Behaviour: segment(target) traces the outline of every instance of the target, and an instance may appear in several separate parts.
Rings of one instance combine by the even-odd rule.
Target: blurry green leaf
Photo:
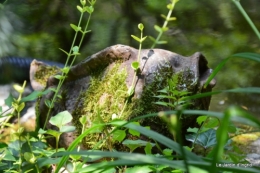
[[[41,128],[40,128],[38,132],[40,134],[44,134],[48,131],[46,131]]]
[[[24,92],[24,88],[19,85],[15,84],[14,83],[13,87],[17,92],[21,94],[22,93]]]
[[[77,9],[82,13],[83,13],[83,11],[82,7],[78,6],[77,5]]]
[[[23,102],[21,103],[20,103],[17,109],[16,108],[17,112],[21,112],[24,108],[25,107],[25,103]]]
[[[79,27],[73,24],[70,24],[71,28],[75,31],[77,32],[81,30],[81,27]]]
[[[149,173],[154,171],[150,168],[151,166],[146,165],[144,166],[136,166],[129,168],[126,169],[125,173]]]
[[[34,153],[26,152],[25,151],[24,156],[25,160],[30,163],[35,163],[36,159],[33,154]]]
[[[13,155],[10,151],[6,149],[4,152],[3,157],[4,155],[3,160],[10,161],[16,161],[15,157]]]
[[[87,117],[83,115],[83,116],[79,118],[81,119],[79,119],[81,124],[82,124],[84,127],[87,121]]]
[[[155,43],[160,44],[167,44],[169,42],[165,41],[158,41]]]
[[[189,127],[187,130],[187,132],[197,133],[199,129],[197,128],[193,128]]]
[[[172,4],[168,4],[167,7],[169,10],[173,10],[173,5]]]
[[[197,134],[189,134],[185,136],[186,140],[190,141],[203,147],[206,149],[213,146],[217,144],[216,135],[216,130],[212,129],[211,129],[209,130],[208,130],[204,132],[199,134],[197,137],[196,142],[195,139]]]
[[[129,129],[129,133],[134,136],[140,137],[140,132],[137,131],[132,129]],[[136,125],[140,125],[140,123],[138,122],[131,122]]]
[[[139,68],[139,62],[135,61],[131,63],[131,66],[136,72]]]
[[[75,129],[75,126],[69,126],[65,125],[67,126],[62,126],[59,131],[63,133],[66,132],[71,132],[75,131],[76,127]]]
[[[168,21],[173,21],[177,19],[176,17],[171,17],[166,20]]]
[[[163,150],[163,155],[166,156],[171,156],[173,152],[173,151],[174,150],[170,149],[167,148]]]
[[[86,4],[86,0],[80,0],[82,6],[85,6]]]
[[[125,139],[127,140],[124,140],[122,144],[127,146],[131,151],[133,151],[137,148],[139,147],[146,146],[148,142],[147,141],[139,140],[131,140]]]
[[[69,55],[69,53],[64,50],[60,48],[59,49],[67,55]]]
[[[165,19],[166,21],[167,18],[168,17],[163,14],[161,14],[161,17]]]
[[[13,100],[14,102],[14,98],[10,93],[8,97],[8,98],[5,99],[5,104],[9,107],[13,106],[12,105]]]
[[[126,134],[125,130],[118,130],[114,131],[112,136],[113,138],[113,140],[120,142],[122,142],[126,136]]]
[[[260,54],[254,53],[247,52],[243,53],[238,53],[231,56],[232,57],[242,58],[255,61],[258,62],[260,62]]]
[[[61,80],[65,78],[65,76],[59,75],[55,75],[54,77],[59,80]]]
[[[157,25],[154,25],[154,29],[160,33],[163,32],[163,29]]]
[[[145,150],[145,154],[148,154],[146,155],[151,154],[152,154],[152,146],[150,142],[148,142],[145,147],[144,150]]]
[[[32,101],[37,99],[39,97],[50,92],[52,90],[46,90],[45,92],[39,91],[34,91],[27,96],[21,99],[22,102]]]
[[[200,116],[198,117],[197,118],[197,122],[200,126],[204,121],[207,121],[205,120],[209,117],[207,116]]]
[[[142,31],[144,28],[144,26],[141,22],[139,25],[138,23],[138,28]]]
[[[72,118],[71,114],[67,111],[62,111],[64,112],[61,112],[54,116],[50,118],[49,122],[53,125],[54,125],[60,128],[70,122],[71,122]]]
[[[148,37],[146,36],[144,37],[139,41],[142,42]]]
[[[137,37],[133,35],[130,36],[140,43],[141,42],[140,38]]]
[[[218,126],[219,126],[219,120],[216,118],[211,117],[211,119],[210,117],[207,123],[205,123],[204,127],[209,128],[214,128]]]
[[[228,132],[231,133],[236,133],[237,129],[234,125],[235,124],[230,124],[228,127]]]
[[[93,6],[86,6],[82,9],[84,9],[84,13],[86,11],[90,14],[94,12],[94,10]]]
[[[56,138],[58,138],[59,137],[61,133],[57,131],[49,129],[48,129],[45,134],[48,134],[54,136]]]
[[[61,69],[62,72],[66,74],[69,72],[70,68],[69,67],[65,67]]]
[[[154,37],[150,36],[148,36],[151,41],[155,42],[156,40]]]

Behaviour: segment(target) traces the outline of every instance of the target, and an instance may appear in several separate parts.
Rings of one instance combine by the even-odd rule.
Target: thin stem
[[[177,2],[177,0],[173,0],[171,6],[172,4],[172,9],[170,10],[169,11],[167,15],[166,20],[165,20],[163,25],[162,28],[165,28],[167,26],[168,22],[168,21],[170,18],[172,14],[174,7]],[[163,33],[163,31],[161,31],[157,37],[155,41],[151,47],[152,48],[154,48],[159,41]]]
[[[257,36],[260,41],[260,34],[258,30],[252,21],[243,8],[240,3],[239,0],[233,0],[233,1],[239,10],[245,18],[253,30]]]

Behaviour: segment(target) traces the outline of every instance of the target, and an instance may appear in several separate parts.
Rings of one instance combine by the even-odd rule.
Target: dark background
[[[185,56],[189,56],[198,51],[203,53],[209,61],[209,66],[214,69],[220,61],[233,54],[241,52],[249,52],[260,53],[259,40],[236,7],[232,0],[220,0],[216,1],[212,0],[180,0],[176,5],[172,16],[177,17],[177,20],[169,23],[169,31],[163,35],[162,39],[168,41],[168,44],[156,46],[162,48],[181,54]],[[59,48],[69,51],[74,35],[74,31],[68,26],[71,23],[77,24],[80,14],[76,8],[80,1],[70,0],[37,0],[8,0],[0,10],[0,57],[11,56],[31,57],[41,59],[46,59],[64,63],[67,56],[58,49]],[[138,43],[131,38],[131,34],[139,36],[140,33],[136,26],[141,22],[145,25],[144,35],[156,37],[158,33],[153,29],[155,24],[162,26],[164,21],[160,16],[161,13],[167,15],[168,11],[166,6],[169,1],[163,0],[115,0],[105,1],[97,0],[89,29],[93,31],[86,36],[81,52],[81,56],[78,57],[77,62],[98,51],[115,44],[125,44],[138,48]],[[231,59],[216,77],[218,82],[214,90],[242,87],[260,86],[259,73],[260,75],[260,64],[252,61],[241,59]],[[249,110],[256,115],[260,117],[259,95],[253,94],[249,95],[235,94],[223,94],[212,97],[211,110],[222,111],[230,104],[240,105]],[[259,10],[260,4],[260,0],[241,0],[242,5],[258,29],[260,29],[260,15]],[[144,42],[143,48],[150,48],[152,44],[149,40]],[[86,13],[84,22],[88,17]]]

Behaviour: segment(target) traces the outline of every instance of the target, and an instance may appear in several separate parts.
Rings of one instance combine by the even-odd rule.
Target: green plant
[[[260,122],[246,111],[238,107],[230,107],[222,112],[218,112],[195,110],[188,110],[186,106],[192,103],[191,100],[225,92],[240,93],[260,93],[260,88],[241,88],[190,95],[186,90],[179,91],[177,86],[178,80],[178,74],[167,81],[168,86],[163,89],[158,91],[159,95],[155,97],[162,99],[156,103],[163,106],[170,107],[175,110],[149,114],[135,118],[130,121],[122,121],[115,115],[113,119],[107,122],[103,121],[99,114],[95,115],[101,120],[89,128],[87,128],[86,124],[88,120],[86,116],[80,117],[81,129],[80,134],[71,144],[68,149],[58,149],[58,143],[60,136],[63,132],[68,132],[72,131],[76,128],[65,124],[72,122],[72,116],[67,111],[61,112],[46,121],[57,127],[57,130],[49,130],[45,131],[42,129],[34,134],[24,133],[20,127],[17,134],[19,140],[13,141],[8,145],[0,142],[0,170],[7,172],[41,172],[52,165],[56,165],[55,173],[61,171],[63,167],[72,172],[114,172],[118,171],[123,172],[223,172],[227,171],[232,172],[259,172],[259,168],[253,167],[249,167],[246,162],[241,163],[240,156],[225,158],[225,146],[229,138],[227,134],[230,132],[234,132],[229,123],[234,120],[245,123],[251,126],[260,128]],[[187,136],[187,139],[193,142],[192,148],[183,147],[181,144],[158,133],[146,127],[142,127],[137,121],[142,119],[160,116],[168,121],[169,128],[177,134],[180,130],[180,124],[178,121],[182,115],[202,115],[196,120],[202,125],[200,129],[189,129],[193,134]],[[55,94],[54,99],[45,102],[51,112],[56,98],[60,97],[59,90],[77,55],[84,36],[87,32],[88,22],[83,32],[80,26],[80,22],[77,26],[72,24],[71,27],[75,30],[76,34],[74,41],[69,52],[64,51],[68,57],[65,67],[62,71],[62,75],[55,76],[60,82],[58,88],[52,90]],[[16,86],[16,88],[21,95],[15,100],[11,97],[7,101],[9,105],[13,104],[14,109],[17,113],[19,123],[20,113],[24,106],[24,102],[34,99],[51,91],[35,92],[24,98],[21,97],[24,87]],[[79,146],[85,137],[100,129],[105,130],[106,137],[99,141],[95,145],[92,150],[80,150]],[[142,43],[145,39],[142,34],[144,28],[141,23],[138,26],[141,32],[141,37],[131,36],[140,43],[139,48],[138,60],[132,63],[132,67],[135,72],[135,76],[127,95],[128,99],[133,95],[136,75],[140,69],[139,59]],[[110,142],[110,139],[119,142],[129,148],[130,152],[120,152],[116,151],[112,148],[108,151],[95,150],[104,142]],[[159,41],[161,34],[167,30],[167,22],[174,19],[170,15],[177,1],[172,0],[168,6],[169,10],[165,23],[162,28],[155,26],[155,29],[160,33],[153,45],[165,43],[164,41]],[[55,149],[47,148],[46,143],[37,137],[38,134],[48,134],[54,136],[56,145]],[[83,13],[87,11],[91,17],[95,1],[89,1],[91,6],[86,6],[86,1],[81,0],[82,7],[78,6],[77,8],[82,14],[80,20],[82,19]],[[230,56],[254,60],[260,62],[260,55],[251,53],[241,53]],[[202,157],[190,152],[195,148],[195,144],[201,145],[205,149],[212,149],[207,153],[206,151]],[[207,85],[210,81],[224,65],[231,58],[227,58],[217,67],[208,81]],[[150,142],[139,139],[135,140],[126,139],[128,133],[137,138],[139,138],[141,134],[152,140]],[[159,151],[162,153],[152,153],[153,148],[159,148],[158,144],[159,142],[167,148]],[[74,45],[78,32],[83,33],[78,47]],[[133,152],[139,147],[144,147],[144,154],[138,154]],[[68,65],[68,62],[71,56],[73,57],[72,63]],[[245,164],[244,167],[238,167],[236,163]],[[3,128],[7,124],[8,120],[0,126]],[[87,166],[83,164],[93,162]]]

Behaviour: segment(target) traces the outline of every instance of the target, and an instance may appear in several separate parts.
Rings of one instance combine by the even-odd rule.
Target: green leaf
[[[151,168],[151,166],[147,165],[143,165],[145,166],[136,166],[128,168],[125,170],[125,173],[149,173],[154,172]]]
[[[131,66],[136,72],[139,68],[139,62],[135,61],[133,62],[132,62]]]
[[[200,116],[197,118],[197,122],[200,126],[204,121],[207,121],[205,120],[209,117],[207,116]]]
[[[59,80],[61,80],[65,78],[65,76],[59,75],[55,75],[54,77]]]
[[[167,20],[167,16],[166,16],[163,14],[161,14],[161,17],[165,19],[166,20]]]
[[[129,133],[134,136],[140,137],[140,132],[137,131],[132,129],[129,129]],[[138,122],[132,122],[133,124],[141,126],[140,125],[140,123]]]
[[[85,126],[85,125],[87,121],[87,117],[83,115],[82,118],[81,116],[79,120],[82,125]]]
[[[38,132],[40,134],[44,134],[48,131],[46,131],[41,128],[40,128]]]
[[[155,43],[160,44],[167,44],[169,42],[165,41],[158,41]]]
[[[28,162],[33,164],[34,162],[35,164],[36,159],[33,154],[34,153],[26,152],[25,151],[24,156],[25,160]]]
[[[204,132],[199,134],[197,137],[196,142],[195,139],[197,134],[190,134],[186,135],[186,140],[190,141],[203,147],[206,149],[213,146],[217,144],[216,131],[215,129],[210,129]]]
[[[151,41],[155,42],[156,40],[154,37],[150,36],[148,36]]]
[[[122,142],[126,136],[126,134],[125,130],[118,130],[114,131],[112,136],[113,138],[113,140],[120,142]]]
[[[5,104],[9,107],[13,106],[12,105],[13,100],[14,102],[14,98],[10,93],[8,97],[8,98],[5,99]]]
[[[172,4],[168,4],[167,7],[169,10],[173,10],[174,6]]]
[[[70,68],[68,66],[63,68],[62,67],[61,71],[66,74],[69,72]]]
[[[163,29],[157,25],[154,25],[154,29],[160,33],[163,32]]]
[[[89,14],[90,14],[94,12],[94,10],[93,6],[87,6],[83,8],[85,13],[86,10]]]
[[[139,25],[138,23],[138,28],[142,31],[144,28],[144,26],[141,22]]]
[[[75,31],[77,32],[81,30],[81,27],[79,27],[73,24],[70,24],[71,28]]]
[[[171,17],[166,20],[168,21],[173,21],[177,19],[176,17]]]
[[[70,122],[71,122],[72,118],[72,116],[68,111],[64,111],[62,112],[61,112],[54,116],[50,118],[49,122],[53,125],[54,125],[60,128]]]
[[[49,108],[53,108],[53,105],[51,105],[51,101],[50,100],[46,100],[44,101],[46,106]]]
[[[32,93],[25,97],[20,100],[23,102],[32,101],[37,99],[39,97],[43,95],[47,94],[52,90],[45,90],[44,92],[42,91],[33,91]]]
[[[130,36],[140,43],[141,42],[140,38],[137,37],[133,35]]]
[[[65,132],[71,132],[75,131],[76,127],[75,129],[75,126],[63,126],[60,128],[60,132],[64,133]]]
[[[187,132],[197,133],[199,129],[197,128],[193,128],[189,127],[187,130]]]
[[[85,6],[86,4],[86,0],[80,0],[82,6]]]
[[[127,140],[124,140],[122,144],[127,146],[131,151],[133,151],[137,148],[139,147],[146,146],[149,142],[141,140],[131,140],[125,139]]]
[[[78,6],[77,5],[77,9],[82,13],[83,13],[83,11],[82,7]]]
[[[24,88],[19,85],[15,84],[14,83],[13,87],[17,92],[21,94],[22,93],[24,92]]]
[[[10,151],[6,149],[4,152],[3,156],[4,156],[3,160],[10,161],[16,161],[15,157],[13,155]]]
[[[148,37],[146,36],[144,37],[139,41],[142,42]]]
[[[69,53],[64,50],[60,48],[59,49],[63,52],[68,56],[69,56]]]
[[[46,135],[47,134],[54,136],[56,138],[57,138],[62,134],[60,132],[53,130],[49,129],[46,131]]]
[[[150,142],[148,142],[145,147],[144,150],[145,150],[145,154],[148,154],[146,155],[151,154],[152,154],[152,146]]]
[[[166,156],[171,156],[173,152],[173,150],[168,148],[167,148],[163,150],[163,155]]]
[[[19,104],[16,110],[18,111],[16,112],[21,112],[24,108],[25,107],[25,103],[23,102]]]

